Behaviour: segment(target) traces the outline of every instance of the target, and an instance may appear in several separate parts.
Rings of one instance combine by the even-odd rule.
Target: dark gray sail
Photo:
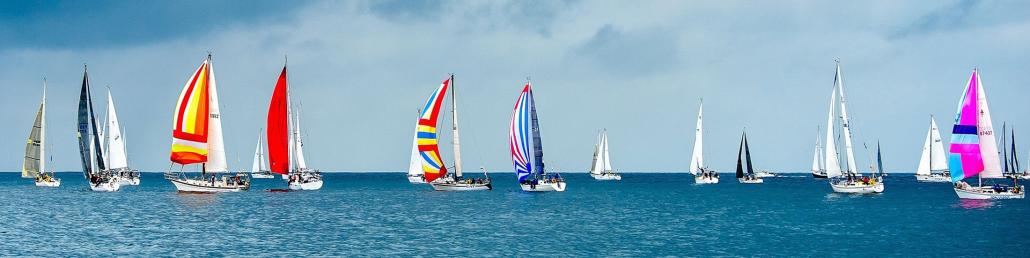
[[[744,176],[744,171],[742,163],[742,155],[744,140],[743,135],[741,141],[742,142],[738,146],[738,152],[736,170],[736,178],[743,178]]]
[[[538,175],[542,175],[545,173],[544,166],[542,144],[542,140],[540,135],[540,131],[537,114],[535,106],[534,94],[532,88],[529,88],[529,95],[531,124],[533,140],[534,154],[534,163],[533,174]]]
[[[89,110],[88,106],[89,102],[88,85],[88,73],[84,71],[84,75],[81,88],[78,109],[78,120],[77,137],[79,141],[80,156],[83,168],[83,173],[85,178],[89,179],[92,171],[92,166],[90,158],[91,153],[89,148],[90,144],[89,137]]]
[[[754,175],[754,172],[748,144],[746,134],[744,136],[744,145],[746,164],[747,170],[747,174],[750,175]]]

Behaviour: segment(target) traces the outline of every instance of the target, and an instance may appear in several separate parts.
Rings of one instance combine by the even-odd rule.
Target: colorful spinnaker
[[[446,175],[447,169],[440,154],[438,143],[437,127],[440,110],[450,82],[450,78],[443,81],[439,87],[429,98],[423,108],[417,122],[416,128],[417,148],[421,159],[422,171],[425,177],[425,182],[431,182]]]
[[[267,126],[268,156],[271,172],[284,175],[289,173],[290,166],[289,147],[290,149],[289,112],[288,90],[287,79],[287,67],[284,66],[278,79],[271,98],[267,118]]]
[[[183,165],[207,162],[209,153],[209,144],[210,92],[210,83],[213,79],[211,75],[210,58],[206,58],[193,75],[184,86],[177,103],[173,127],[173,138],[170,161]]]
[[[974,69],[960,102],[953,129],[948,159],[952,182],[957,182],[978,175],[983,178],[1002,178],[1003,176],[1000,165],[1000,160],[994,134],[986,97],[982,84],[978,75],[978,70]]]
[[[530,138],[534,137],[534,143],[539,139],[536,134],[530,135],[539,131],[531,129],[532,121],[536,118],[530,114],[536,109],[531,106],[533,105],[531,85],[527,83],[516,101],[511,118],[509,126],[509,140],[510,150],[516,175],[520,182],[525,181],[534,171],[535,164],[530,157]]]

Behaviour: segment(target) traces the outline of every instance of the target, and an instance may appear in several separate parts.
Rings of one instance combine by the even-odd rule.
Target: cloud
[[[924,15],[920,17],[911,23],[904,26],[888,35],[888,39],[901,39],[912,36],[962,28],[970,25],[970,21],[971,15],[981,2],[977,0],[961,0],[951,5],[945,6]]]
[[[625,31],[617,29],[611,24],[605,24],[591,37],[571,51],[568,61],[572,63],[582,63],[599,68],[592,71],[625,76],[641,76],[664,71],[678,64],[680,52],[678,48],[679,43],[671,31],[656,29]]]

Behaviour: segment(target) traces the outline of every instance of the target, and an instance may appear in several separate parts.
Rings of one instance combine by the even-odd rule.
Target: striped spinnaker
[[[422,168],[426,182],[431,182],[446,175],[447,171],[446,167],[441,157],[438,144],[438,138],[437,129],[438,119],[443,100],[447,91],[450,79],[446,79],[430,97],[423,108],[417,123],[416,134],[419,153],[422,159]]]
[[[516,101],[509,125],[509,142],[512,159],[517,177],[520,182],[525,180],[530,174],[532,170],[532,166],[530,162],[529,146],[530,134],[530,109],[529,105],[530,91],[530,85],[526,84],[517,100]]]
[[[978,132],[978,84],[977,71],[974,70],[970,78],[964,93],[961,99],[953,128],[948,159],[952,182],[957,182],[963,179],[975,176],[984,170],[984,163],[980,147]]]
[[[171,161],[182,165],[206,162],[208,158],[208,138],[209,102],[210,59],[205,59],[184,86],[177,103],[173,121],[173,140],[171,150]]]

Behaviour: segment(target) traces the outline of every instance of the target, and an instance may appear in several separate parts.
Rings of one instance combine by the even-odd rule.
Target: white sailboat
[[[289,190],[317,190],[323,187],[324,181],[320,171],[306,166],[303,149],[304,144],[301,133],[299,111],[292,101],[292,95],[288,83],[287,68],[285,64],[275,86],[269,106],[267,125],[267,135],[269,154],[270,169],[272,173],[287,175],[288,185]]]
[[[960,102],[953,129],[949,158],[949,167],[956,194],[962,199],[1021,199],[1025,196],[1024,187],[1018,184],[1018,179],[1013,179],[1013,186],[1007,186],[999,184],[984,184],[983,179],[1004,179],[1002,168],[990,113],[984,88],[978,74],[978,70],[974,69],[967,84]],[[978,178],[976,187],[971,185],[963,180],[974,176]]]
[[[831,97],[829,114],[827,122],[826,149],[826,171],[829,182],[834,192],[843,193],[856,193],[860,194],[875,193],[880,193],[884,191],[883,176],[879,175],[869,178],[861,175],[854,157],[854,153],[852,145],[851,126],[847,115],[846,106],[846,100],[844,94],[844,85],[839,62],[837,62],[835,74],[834,88]],[[834,133],[838,120],[835,119],[835,104],[839,100],[840,105],[840,125],[842,129],[842,135],[846,157],[846,170],[842,171],[839,162]],[[839,99],[837,98],[838,91],[840,95]]]
[[[1026,173],[1026,171],[1020,171],[1017,149],[1015,139],[1015,132],[1014,128],[1009,128],[1009,135],[1004,131],[1005,126],[1003,125],[1003,142],[1002,146],[1003,150],[1003,157],[1005,161],[1004,168],[1005,166],[1005,176],[1010,178],[1021,179],[1030,179],[1030,174]],[[1012,136],[1008,138],[1008,144],[1010,147],[1006,148],[1006,136]]]
[[[703,157],[703,128],[702,124],[703,102],[699,105],[699,109],[696,124],[694,146],[689,170],[694,176],[696,184],[715,184],[719,182],[719,174],[713,170],[708,169],[704,164]]]
[[[434,190],[439,191],[467,191],[492,190],[492,183],[484,167],[482,167],[484,178],[463,178],[458,121],[458,117],[456,101],[456,86],[453,74],[446,80],[441,85],[438,94],[434,94],[435,97],[443,98],[448,87],[450,87],[451,97],[452,131],[452,149],[454,153],[454,172],[449,175],[445,174],[446,170],[439,170],[434,181],[427,177],[427,180]],[[437,101],[436,105],[426,105],[434,107],[432,113],[438,113],[441,107]],[[435,98],[430,98],[430,102],[436,102]],[[420,124],[423,122],[420,117]]]
[[[105,163],[108,165],[108,169],[102,172],[111,174],[117,178],[117,182],[122,185],[140,185],[140,176],[139,171],[129,167],[127,160],[127,151],[123,133],[118,120],[111,93],[109,88],[108,93],[107,120],[105,130],[103,137],[105,141],[104,156]]]
[[[255,179],[270,179],[274,178],[274,176],[267,167],[265,158],[262,146],[262,140],[260,136],[260,131],[251,170],[251,177]]]
[[[176,110],[174,114],[173,137],[170,159],[173,163],[180,164],[180,172],[167,171],[164,177],[173,184],[179,192],[198,193],[236,192],[250,190],[250,181],[247,173],[238,173],[234,175],[228,175],[229,170],[226,159],[216,83],[212,60],[209,54],[184,86],[176,105]],[[189,177],[181,170],[191,164],[201,164],[200,175],[196,177]]]
[[[811,170],[813,178],[827,178],[826,169],[824,162],[824,152],[823,147],[821,143],[820,136],[820,131],[817,127],[817,135],[816,140],[815,151],[813,155],[812,166]]]
[[[595,147],[592,164],[591,165],[590,174],[594,179],[603,181],[610,180],[621,180],[621,175],[616,172],[612,167],[610,160],[610,156],[608,146],[608,140],[606,130],[602,130],[598,136],[598,142]]]
[[[946,157],[942,140],[939,130],[934,118],[931,115],[930,123],[930,127],[927,133],[926,139],[923,145],[921,156],[916,172],[917,181],[924,182],[950,182],[950,177]]]
[[[46,171],[46,110],[46,80],[44,79],[42,96],[39,108],[37,111],[33,125],[26,143],[25,152],[21,174],[21,178],[33,178],[35,186],[46,187],[59,187],[61,182],[60,178],[56,178],[54,173]]]

